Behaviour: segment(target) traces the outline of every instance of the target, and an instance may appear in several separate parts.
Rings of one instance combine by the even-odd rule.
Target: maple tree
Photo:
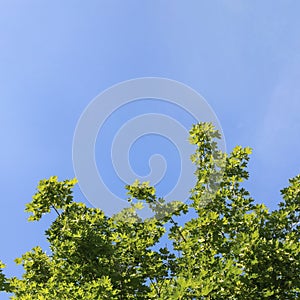
[[[300,243],[299,239],[300,183],[300,175],[292,178],[288,187],[281,190],[283,199],[276,210],[270,211],[262,204],[256,204],[242,184],[248,178],[247,165],[252,149],[237,146],[228,155],[218,149],[217,141],[221,134],[209,123],[199,123],[190,130],[190,141],[197,148],[191,159],[196,165],[196,183],[187,202],[173,202],[167,203],[156,195],[155,189],[148,184],[136,182],[127,187],[131,207],[110,218],[98,208],[91,208],[82,203],[73,201],[72,190],[77,180],[58,181],[57,177],[41,180],[31,202],[27,204],[26,211],[30,213],[29,221],[38,221],[43,215],[53,210],[57,212],[57,217],[45,234],[51,246],[49,255],[38,246],[15,261],[24,266],[23,278],[8,278],[0,271],[0,290],[12,293],[12,299],[175,299],[300,299]],[[142,220],[136,211],[146,204],[153,210],[155,217]],[[161,241],[166,233],[170,242],[169,246],[162,246]],[[0,269],[4,267],[1,262]]]

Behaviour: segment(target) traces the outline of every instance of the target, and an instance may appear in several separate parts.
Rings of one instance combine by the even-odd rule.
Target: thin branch
[[[52,205],[50,206],[54,209],[58,216],[60,216],[60,214],[56,208]]]
[[[156,291],[157,296],[160,297],[160,293],[158,288],[151,278],[149,278]]]
[[[179,233],[185,243],[187,242],[181,231],[178,226],[178,224],[174,221],[173,217],[170,217],[171,222],[175,227],[176,229]]]

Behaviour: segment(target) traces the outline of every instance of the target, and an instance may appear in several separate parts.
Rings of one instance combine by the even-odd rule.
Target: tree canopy
[[[255,203],[243,185],[243,181],[248,179],[247,165],[252,149],[237,146],[228,155],[218,149],[219,132],[209,123],[199,123],[190,130],[190,142],[197,148],[191,159],[196,165],[196,183],[191,192],[190,201],[165,203],[163,199],[157,196],[154,188],[147,183],[136,182],[127,187],[131,207],[112,217],[108,217],[98,208],[91,208],[82,203],[73,201],[72,190],[77,180],[58,181],[57,177],[41,180],[31,202],[27,204],[26,211],[30,213],[29,221],[39,221],[44,214],[54,210],[57,216],[45,234],[50,246],[50,251],[45,252],[39,245],[15,260],[24,266],[23,278],[6,278],[0,270],[0,290],[12,293],[12,299],[32,300],[71,299],[231,299],[300,299],[300,243],[299,239],[300,183],[300,175],[289,180],[289,186],[281,190],[282,200],[276,210],[269,211],[265,205]],[[142,220],[136,212],[146,202],[155,213],[155,217]],[[161,241],[167,233],[169,242],[165,247]],[[162,210],[161,207],[171,208]],[[1,263],[0,268],[5,266]]]

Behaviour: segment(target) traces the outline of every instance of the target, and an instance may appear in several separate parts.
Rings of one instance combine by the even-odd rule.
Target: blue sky
[[[40,223],[28,223],[24,211],[25,203],[30,201],[39,180],[56,174],[61,179],[72,178],[74,174],[72,163],[72,142],[75,126],[83,110],[94,97],[106,88],[121,81],[139,77],[152,76],[165,77],[183,82],[202,94],[217,114],[225,134],[228,150],[238,144],[255,148],[249,167],[251,174],[247,186],[258,202],[263,202],[274,209],[280,198],[279,190],[287,184],[287,179],[299,173],[300,145],[299,137],[300,127],[300,21],[299,16],[300,2],[288,0],[245,1],[231,0],[205,1],[69,1],[25,1],[1,0],[0,5],[0,99],[1,107],[0,130],[1,146],[0,150],[1,182],[1,240],[0,257],[8,266],[6,271],[8,275],[21,274],[21,269],[13,264],[13,259],[38,244],[46,248],[43,233],[55,215],[46,216]],[[85,201],[80,191],[76,189],[78,200]]]

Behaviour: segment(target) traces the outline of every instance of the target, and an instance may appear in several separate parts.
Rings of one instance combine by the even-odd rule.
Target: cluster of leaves
[[[197,182],[191,193],[191,200],[189,204],[166,204],[163,199],[157,197],[154,188],[145,183],[136,182],[127,188],[132,202],[137,201],[132,207],[113,217],[107,217],[100,209],[87,207],[82,203],[73,202],[72,189],[77,180],[59,182],[56,176],[41,181],[31,203],[25,209],[32,214],[28,220],[38,220],[52,209],[56,211],[57,217],[45,233],[50,245],[51,254],[47,254],[38,246],[15,261],[23,266],[25,271],[21,279],[15,277],[7,279],[0,272],[0,288],[13,294],[13,299],[167,299],[300,299],[300,242],[299,237],[300,215],[300,176],[291,179],[289,187],[282,190],[283,199],[278,209],[271,212],[262,204],[255,204],[249,193],[241,184],[248,178],[247,165],[251,149],[238,146],[228,155],[218,150],[216,139],[221,137],[210,123],[201,123],[194,126],[190,133],[190,140],[197,148],[192,158],[197,168],[196,172]],[[155,218],[141,220],[136,212],[145,201],[156,214]],[[162,247],[160,242],[167,228],[172,247]],[[193,217],[178,218],[193,210]],[[162,210],[162,206],[169,208]]]
[[[1,260],[0,262],[0,291],[8,291],[9,289],[9,283],[8,285],[7,280],[5,276],[2,271],[3,268],[5,268],[5,266],[2,262]]]

